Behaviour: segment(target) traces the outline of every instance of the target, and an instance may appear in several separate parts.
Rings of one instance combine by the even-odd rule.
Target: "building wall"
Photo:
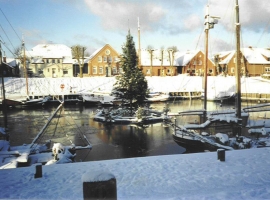
[[[118,75],[121,70],[119,67],[119,55],[110,45],[106,44],[105,46],[90,59],[88,63],[88,74],[86,75],[93,76],[113,76]]]
[[[63,59],[61,58],[57,59],[55,58],[53,59],[49,58],[45,58],[47,59],[42,59],[43,61],[43,63],[30,63],[28,67],[32,73],[31,77],[32,76],[40,76],[56,78],[59,77],[72,77],[73,75],[72,63],[63,63]]]

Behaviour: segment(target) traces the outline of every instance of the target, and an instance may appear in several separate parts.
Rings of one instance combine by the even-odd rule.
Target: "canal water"
[[[77,151],[76,161],[92,161],[114,159],[137,157],[192,153],[192,149],[187,150],[174,142],[172,138],[172,128],[167,126],[162,123],[157,123],[144,128],[139,127],[132,125],[105,125],[100,122],[94,121],[93,117],[98,107],[94,106],[78,105],[65,105],[61,112],[58,112],[46,130],[44,135],[40,139],[41,143],[49,139],[53,142],[60,142],[67,146],[73,143],[77,145],[86,145],[84,135],[90,141],[93,146],[92,150],[85,150]],[[36,109],[8,109],[8,125],[11,145],[13,146],[32,143],[32,141],[45,124],[57,107],[57,105],[51,105],[47,107]],[[153,109],[162,110],[168,104],[171,111],[175,113],[179,111],[201,109],[203,108],[203,101],[199,100],[176,100],[165,103],[155,103],[150,105]],[[208,101],[207,106],[208,110],[221,110],[234,108],[234,104],[222,104]],[[176,121],[178,125],[184,124],[185,122],[197,119],[187,118],[176,116]],[[0,118],[0,126],[3,126],[3,113]]]

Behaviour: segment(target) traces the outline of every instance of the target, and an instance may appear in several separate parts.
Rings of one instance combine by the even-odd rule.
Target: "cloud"
[[[253,0],[239,0],[239,5],[240,21],[242,29],[253,32],[257,32],[262,31],[269,22],[270,9],[269,4],[269,0],[259,0],[261,1]],[[220,23],[225,29],[230,31],[234,29],[235,15],[235,2],[234,0],[229,3],[226,1],[211,1],[214,3],[210,5],[210,15],[217,15],[221,17],[220,22]]]
[[[117,0],[112,1],[100,0],[95,0],[89,1],[85,0],[85,3],[93,14],[100,18],[100,23],[104,30],[114,30],[119,32],[123,31],[127,31],[129,29],[134,30],[133,31],[137,29],[137,17],[141,18],[140,19],[140,24],[142,32],[150,32],[155,33],[160,32],[164,34],[174,35],[181,34],[181,32],[194,31],[203,26],[202,23],[203,16],[200,17],[201,12],[203,9],[203,7],[199,7],[199,13],[194,12],[194,8],[198,8],[198,4],[200,5],[202,4],[201,0],[198,0],[194,2],[189,2],[173,0],[169,2],[159,0],[155,1],[147,0],[144,1],[140,0],[135,1]]]
[[[142,30],[147,31],[157,31],[161,27],[163,18],[165,17],[167,11],[160,5],[154,2],[142,1],[125,1],[121,0],[113,1],[99,0],[95,0],[89,1],[85,0],[86,5],[88,6],[91,12],[100,18],[101,25],[105,30],[126,31],[129,29],[137,29],[137,17],[141,18],[140,19],[140,25]]]

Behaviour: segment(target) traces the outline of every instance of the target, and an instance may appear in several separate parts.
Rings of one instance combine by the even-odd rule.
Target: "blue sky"
[[[110,44],[114,48],[120,53],[122,53],[121,48],[125,41],[128,30],[129,28],[134,38],[135,44],[138,45],[137,19],[140,18],[141,34],[141,47],[144,48],[151,46],[156,49],[176,46],[180,50],[194,50],[199,49],[204,50],[204,35],[203,28],[206,5],[209,4],[209,9],[210,15],[222,17],[221,18],[215,28],[210,30],[209,42],[210,40],[209,52],[221,51],[234,49],[234,35],[232,31],[234,26],[234,6],[235,0],[193,0],[191,1],[179,0],[89,0],[18,0],[0,0],[0,33],[3,49],[8,56],[21,44],[22,34],[28,50],[41,43],[59,43],[71,46],[78,44],[86,46],[89,53],[90,53],[106,44]],[[242,47],[252,46],[255,47],[268,47],[270,42],[269,27],[269,17],[270,11],[269,0],[239,0],[240,10],[240,20],[242,27]]]

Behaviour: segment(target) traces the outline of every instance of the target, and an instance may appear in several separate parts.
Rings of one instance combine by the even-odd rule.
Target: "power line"
[[[17,33],[9,21],[6,16],[3,12],[1,8],[0,9],[0,10],[8,22],[9,24],[12,28],[15,33],[19,39],[20,40],[21,40]]]

